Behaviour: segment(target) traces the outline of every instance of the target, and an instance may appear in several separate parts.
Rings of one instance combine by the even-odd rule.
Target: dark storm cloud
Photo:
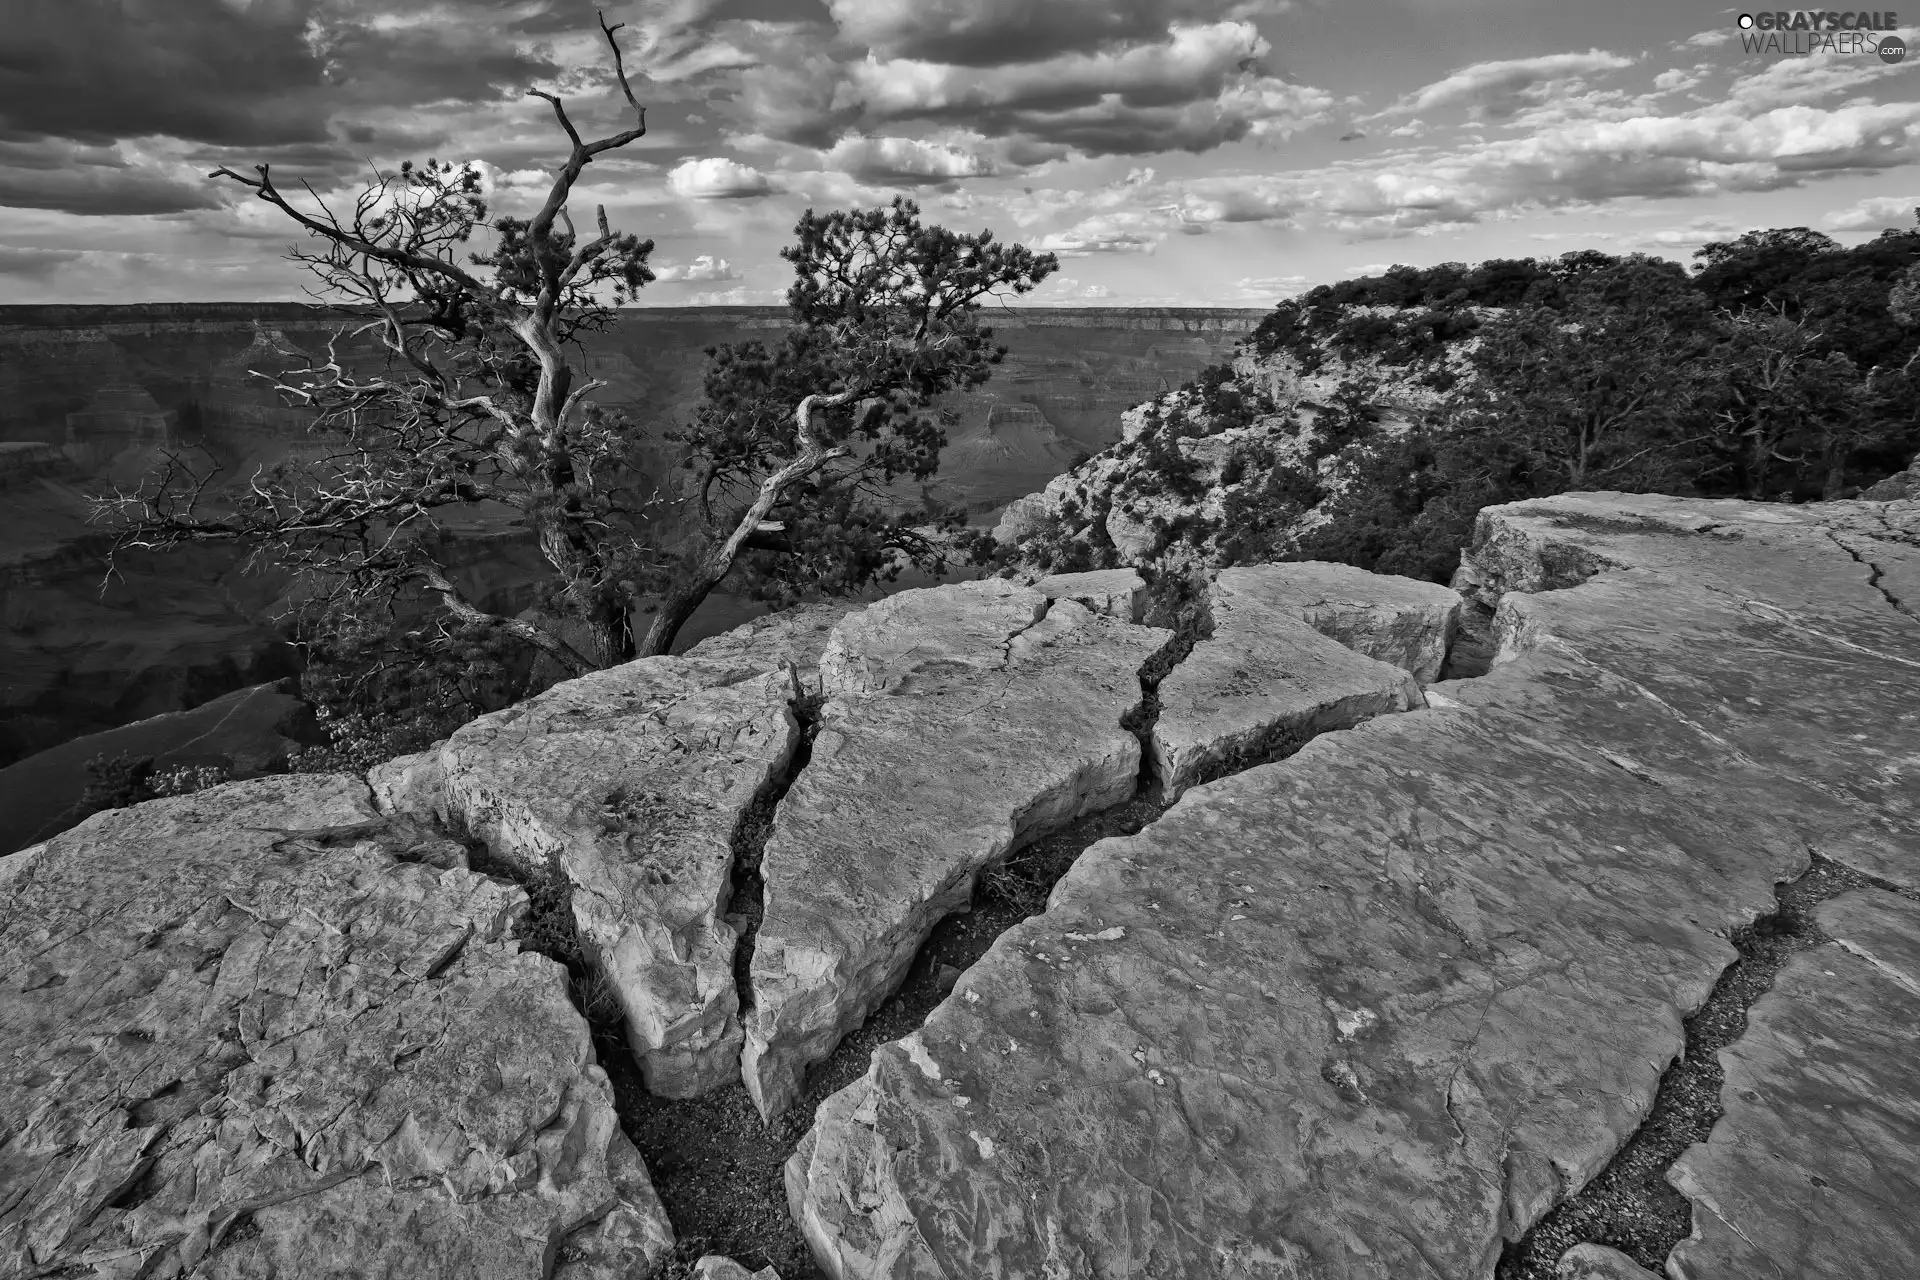
[[[389,0],[11,0],[0,64],[0,139],[25,140],[49,136],[96,144],[157,134],[209,145],[259,148],[328,141],[329,116],[339,108],[391,108],[450,101],[477,102],[513,96],[559,72],[544,39],[594,28],[592,5],[561,0],[533,4],[472,0],[424,22],[420,6]]]
[[[78,250],[19,248],[0,246],[0,276],[42,280],[47,279],[63,265],[76,260],[82,256]]]
[[[208,185],[186,185],[161,174],[132,168],[91,167],[65,170],[33,169],[0,169],[0,206],[43,209],[81,215],[132,215],[159,214],[218,207],[220,203]]]
[[[1095,52],[1126,43],[1162,40],[1173,23],[1198,23],[1277,12],[1287,6],[1276,0],[937,0],[827,0],[842,37],[887,56],[982,67],[1037,61],[1068,52]]]

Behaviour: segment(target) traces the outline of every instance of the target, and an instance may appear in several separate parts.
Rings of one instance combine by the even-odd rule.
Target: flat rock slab
[[[1920,1274],[1920,1036],[1920,904],[1881,890],[1845,893],[1816,909],[1816,921],[1836,941],[1794,956],[1749,1012],[1747,1033],[1719,1054],[1726,1073],[1722,1115],[1708,1141],[1684,1152],[1668,1177],[1694,1204],[1694,1233],[1672,1251],[1668,1268],[1682,1280],[1903,1280]]]
[[[968,904],[976,876],[1022,844],[1089,812],[1125,801],[1135,792],[1140,766],[1139,740],[1120,723],[1142,701],[1139,668],[1172,639],[1168,631],[1131,625],[996,579],[897,594],[837,628],[821,669],[827,700],[808,764],[780,804],[762,861],[766,908],[752,958],[743,1076],[763,1115],[778,1114],[796,1097],[806,1066],[822,1058],[897,987],[914,955],[939,918]]]
[[[1137,836],[1094,844],[1056,886],[1047,911],[1007,931],[911,1038],[876,1050],[867,1076],[826,1101],[786,1169],[790,1204],[824,1269],[834,1277],[1271,1276],[1465,1279],[1491,1275],[1502,1248],[1600,1170],[1644,1117],[1691,1013],[1735,954],[1725,935],[1774,907],[1773,886],[1808,867],[1808,854],[1913,862],[1920,826],[1828,778],[1920,750],[1913,693],[1880,682],[1881,663],[1920,656],[1920,630],[1900,639],[1868,575],[1827,538],[1838,583],[1777,573],[1769,602],[1846,644],[1763,623],[1701,582],[1764,581],[1776,548],[1756,539],[1702,539],[1691,563],[1607,571],[1563,592],[1521,598],[1529,637],[1485,678],[1441,684],[1445,708],[1388,716],[1313,741],[1293,757],[1197,788]],[[1838,704],[1802,730],[1801,751],[1834,756],[1822,778],[1805,778],[1747,744],[1783,729],[1771,708],[1743,701],[1770,663],[1812,679]],[[1613,561],[1632,565],[1633,548],[1608,544]]]
[[[742,663],[769,671],[783,670],[790,664],[795,667],[805,687],[811,689],[816,682],[820,657],[835,626],[847,616],[862,610],[865,606],[840,600],[804,604],[753,619],[727,632],[707,638],[690,647],[683,656],[696,659],[712,659]]]
[[[1605,494],[1568,495],[1484,511],[1463,563],[1499,597],[1497,662],[1541,647],[1615,673],[1706,735],[1708,749],[1816,787],[1841,804],[1851,830],[1827,832],[1829,856],[1907,889],[1920,889],[1920,864],[1909,835],[1920,825],[1920,629],[1912,601],[1920,597],[1920,502],[1783,505]],[[1528,582],[1562,586],[1580,581],[1580,589],[1525,594]],[[1621,741],[1613,749],[1631,761],[1633,744]]]
[[[1354,651],[1405,670],[1424,685],[1438,678],[1458,623],[1463,597],[1447,586],[1401,576],[1375,574],[1340,563],[1309,561],[1223,569],[1218,581],[1237,598],[1255,600],[1264,608],[1293,614],[1315,630]]]
[[[733,963],[739,933],[728,920],[736,831],[752,802],[784,772],[798,740],[791,674],[740,660],[658,656],[561,683],[534,699],[464,725],[434,750],[377,768],[369,778],[384,807],[405,812],[431,811],[532,875],[559,869],[573,885],[572,906],[580,939],[620,999],[630,1041],[650,1092],[687,1098],[729,1083],[737,1076],[742,1038]]]
[[[1051,599],[1071,599],[1098,613],[1137,623],[1142,620],[1147,600],[1147,585],[1135,569],[1124,568],[1049,575],[1033,582],[1033,588]]]
[[[520,950],[510,931],[527,907],[521,890],[458,868],[443,870],[395,858],[419,839],[377,815],[357,778],[304,775],[243,782],[98,815],[50,841],[0,861],[0,1266],[5,1275],[257,1277],[267,1275],[620,1278],[644,1270],[672,1249],[672,1233],[638,1156],[617,1125],[609,1086],[557,963]]]
[[[1176,797],[1195,782],[1242,768],[1285,745],[1303,742],[1320,731],[1349,728],[1375,716],[1425,706],[1420,689],[1407,671],[1358,652],[1322,634],[1300,618],[1293,597],[1318,593],[1293,590],[1285,573],[1293,565],[1224,570],[1210,588],[1214,630],[1158,686],[1160,710],[1151,735],[1155,769],[1168,797]]]

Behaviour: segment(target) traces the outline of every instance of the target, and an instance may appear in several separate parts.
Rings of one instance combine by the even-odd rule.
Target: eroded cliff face
[[[1592,1275],[1903,1277],[1920,1271],[1920,1233],[1893,1188],[1920,1182],[1920,1081],[1911,1070],[1920,959],[1920,502],[1795,507],[1584,493],[1484,511],[1457,585],[1493,611],[1499,652],[1484,676],[1436,681],[1463,603],[1450,589],[1323,565],[1250,565],[1218,574],[1179,630],[1126,571],[930,588],[857,610],[764,621],[682,658],[644,660],[566,684],[359,779],[258,780],[104,816],[0,864],[0,1050],[29,1066],[0,1082],[22,1198],[0,1204],[0,1254],[18,1269],[105,1275],[123,1259],[239,1275],[318,1239],[330,1264],[467,1275],[474,1244],[520,1230],[487,1274],[603,1274],[662,1254],[683,1168],[663,1165],[660,1199],[615,1129],[557,966],[527,953],[517,879],[579,948],[576,993],[611,987],[615,1045],[661,1094],[750,1097],[765,1116],[814,1101],[808,1073],[886,1002],[926,937],[1010,857],[1123,807],[1138,818],[1070,859],[1050,894],[817,1110],[785,1169],[789,1210],[825,1276],[1550,1277],[1560,1258]],[[475,1225],[470,1242],[438,1232],[456,1214]],[[381,941],[401,925],[419,957]],[[779,1141],[755,1119],[741,1142]]]

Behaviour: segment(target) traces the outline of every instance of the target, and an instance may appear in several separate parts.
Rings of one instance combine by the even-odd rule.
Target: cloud
[[[667,179],[669,190],[680,197],[704,199],[745,198],[769,194],[774,189],[768,177],[753,167],[719,157],[686,160],[669,172]]]
[[[64,170],[0,168],[0,206],[45,209],[83,216],[168,214],[186,210],[219,208],[221,202],[207,183],[189,185],[160,172],[132,168],[120,169],[96,167]]]
[[[1630,66],[1634,60],[1593,48],[1585,53],[1563,53],[1520,59],[1492,61],[1470,65],[1401,99],[1388,112],[1428,113],[1444,107],[1465,105],[1475,119],[1501,120],[1512,117],[1523,108],[1543,104],[1558,87],[1575,78]]]
[[[1680,43],[1685,46],[1696,48],[1714,48],[1728,43],[1732,38],[1732,33],[1724,28],[1713,28],[1694,34]]]
[[[1855,89],[1886,76],[1912,70],[1907,64],[1884,64],[1876,57],[1807,56],[1781,59],[1766,65],[1762,70],[1736,79],[1726,92],[1729,104],[1758,111],[1814,102],[1841,91]]]
[[[75,250],[32,248],[18,248],[0,245],[0,276],[6,276],[41,281],[48,279],[62,266],[83,257],[81,251]]]
[[[1910,228],[1920,204],[1920,193],[1903,196],[1868,197],[1845,209],[1829,213],[1820,220],[1820,225],[1828,230],[1851,231],[1877,231],[1889,227]]]
[[[1078,257],[1102,253],[1153,253],[1167,232],[1150,226],[1151,215],[1121,213],[1092,216],[1065,230],[1044,235],[1033,246],[1036,250],[1056,253],[1063,257]]]
[[[907,58],[974,67],[996,67],[1012,63],[1044,61],[1068,53],[1089,53],[1163,38],[1169,26],[1276,12],[1286,5],[1256,0],[1016,0],[826,0],[842,37],[890,58]]]
[[[855,134],[841,138],[823,159],[826,165],[868,183],[905,185],[943,183],[962,178],[988,176],[996,171],[992,161],[978,153],[943,144],[900,137],[868,137]]]
[[[897,132],[903,122],[961,123],[983,136],[1004,139],[998,159],[1012,166],[1058,158],[1065,147],[1091,155],[1133,155],[1165,150],[1203,151],[1244,138],[1284,137],[1331,117],[1332,94],[1265,75],[1258,67],[1270,46],[1249,21],[1168,27],[1158,41],[1093,52],[1069,51],[1045,58],[986,67],[870,54],[865,60],[841,66],[830,51],[799,41],[743,75],[739,108],[753,132],[826,150],[847,130],[878,136]]]
[[[684,264],[657,263],[651,264],[658,282],[687,284],[715,282],[741,279],[741,274],[726,259],[703,254]]]

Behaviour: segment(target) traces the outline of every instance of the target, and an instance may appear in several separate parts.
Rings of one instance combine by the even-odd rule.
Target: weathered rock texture
[[[1559,1259],[1556,1269],[1557,1280],[1661,1280],[1640,1266],[1628,1255],[1606,1246],[1593,1244],[1580,1244],[1569,1250]]]
[[[1256,597],[1261,608],[1294,614],[1312,628],[1356,652],[1403,669],[1424,685],[1437,679],[1458,626],[1462,597],[1450,588],[1410,578],[1369,573],[1344,564],[1310,561],[1224,570],[1220,578],[1231,594]]]
[[[1683,1154],[1669,1180],[1694,1202],[1694,1234],[1672,1252],[1669,1267],[1680,1280],[1884,1280],[1920,1275],[1920,1229],[1913,1216],[1920,1199],[1920,927],[1920,904],[1880,891],[1856,891],[1822,904],[1814,918],[1835,941],[1793,957],[1769,992],[1752,1006],[1745,1036],[1720,1054],[1726,1074],[1722,1115],[1709,1140]]]
[[[1326,575],[1288,563],[1223,569],[1209,589],[1214,632],[1159,684],[1160,712],[1152,732],[1155,769],[1168,797],[1176,797],[1195,781],[1253,763],[1282,746],[1303,742],[1320,731],[1348,728],[1378,715],[1425,706],[1421,691],[1407,671],[1329,638],[1303,617],[1324,594],[1319,588]],[[1421,598],[1400,609],[1389,602],[1369,608],[1349,606],[1342,615],[1326,615],[1329,627],[1362,641],[1391,637],[1384,647],[1412,660],[1430,648],[1421,628],[1440,638],[1442,660],[1450,615]]]
[[[733,838],[749,806],[784,770],[797,743],[792,674],[747,662],[679,657],[645,659],[566,682],[536,698],[466,724],[436,749],[377,768],[369,779],[383,808],[446,819],[531,875],[561,873],[573,884],[572,907],[583,947],[618,995],[634,1052],[650,1091],[669,1097],[694,1096],[735,1078],[742,1040],[732,960],[739,935],[727,916],[734,865]]]
[[[671,1249],[672,1235],[637,1155],[616,1124],[610,1091],[558,963],[521,951],[509,933],[527,906],[524,893],[456,866],[439,871],[421,861],[420,836],[378,817],[360,781],[339,775],[252,780],[102,815],[0,864],[0,1275],[127,1277],[377,1276],[624,1277],[640,1272]]]
[[[1903,885],[1920,876],[1920,628],[1898,601],[1920,558],[1920,507],[1855,503],[1791,509],[1591,494],[1487,510],[1468,558],[1484,591],[1501,593],[1504,660],[1485,678],[1437,685],[1447,708],[1385,717],[1315,740],[1293,757],[1196,789],[1139,835],[1096,843],[1056,886],[1048,910],[1005,933],[913,1037],[876,1050],[867,1076],[828,1100],[788,1166],[789,1197],[823,1267],[834,1277],[1488,1277],[1504,1245],[1597,1171],[1641,1121],[1692,1011],[1735,955],[1726,934],[1772,909],[1772,886],[1805,870],[1811,850]],[[1812,1107],[1801,1142],[1849,1146],[1846,1116]],[[1860,1210],[1911,1234],[1909,1202]]]
[[[743,663],[774,672],[792,664],[806,689],[816,688],[819,660],[836,624],[864,606],[838,601],[802,605],[754,619],[730,631],[699,642],[686,650],[685,657]]]
[[[1132,625],[997,579],[896,595],[839,624],[820,664],[827,699],[808,765],[782,801],[764,854],[765,910],[752,961],[743,1076],[764,1116],[788,1107],[809,1064],[823,1057],[894,989],[935,922],[968,903],[976,876],[1028,840],[1133,795],[1139,772],[1140,742],[1121,722],[1142,700],[1138,669],[1172,637],[1168,631]]]
[[[1048,575],[1035,582],[1033,587],[1051,599],[1071,599],[1098,613],[1117,617],[1130,622],[1142,622],[1147,594],[1145,582],[1134,569],[1115,569]]]

